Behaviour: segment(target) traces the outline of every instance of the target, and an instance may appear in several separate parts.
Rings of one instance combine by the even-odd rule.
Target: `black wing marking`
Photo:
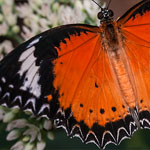
[[[59,95],[58,91],[54,89],[53,85],[53,81],[55,77],[53,70],[53,65],[52,61],[58,58],[57,48],[59,48],[61,42],[66,42],[65,39],[70,39],[70,35],[77,35],[79,36],[81,32],[87,32],[88,30],[86,27],[92,28],[94,26],[76,24],[72,25],[66,25],[51,29],[36,36],[24,43],[19,46],[4,58],[0,63],[0,104],[6,105],[10,107],[14,107],[19,106],[23,110],[31,110],[35,115],[39,116],[44,115],[51,119],[54,118],[59,107],[58,99]],[[51,102],[48,102],[47,97],[48,95],[52,95],[53,99]]]

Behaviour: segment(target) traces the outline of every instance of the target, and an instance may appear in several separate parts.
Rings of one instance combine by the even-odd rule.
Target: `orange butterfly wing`
[[[62,110],[60,112],[66,117],[61,120],[57,121],[57,126],[65,126],[69,135],[77,135],[81,137],[81,139],[87,143],[90,142],[94,142],[100,147],[104,148],[108,143],[112,142],[118,145],[123,138],[130,136],[132,132],[136,129],[136,126],[130,127],[130,124],[133,120],[130,115],[125,103],[123,102],[117,86],[112,74],[108,58],[106,52],[101,44],[101,40],[100,33],[102,33],[101,29],[97,27],[95,28],[89,26],[86,33],[82,32],[78,35],[74,36],[70,36],[65,43],[60,43],[60,50],[58,47],[58,59],[54,60],[54,72],[55,76],[54,85],[55,89],[59,91],[60,96],[58,99]],[[84,26],[75,26],[78,28],[84,29]],[[52,100],[50,95],[50,101]],[[63,120],[66,120],[65,124]]]
[[[121,18],[118,21],[118,25],[120,26],[121,30],[124,40],[124,44],[126,51],[134,76],[136,87],[138,87],[137,90],[138,97],[137,102],[137,106],[139,113],[139,117],[141,125],[141,127],[146,128],[150,128],[150,113],[149,115],[150,107],[150,2],[149,0],[145,0],[136,5]]]
[[[19,106],[22,110],[30,110],[37,116],[45,116],[53,120],[57,126],[65,128],[69,136],[79,136],[85,143],[92,142],[96,143],[98,147],[104,148],[107,144],[112,142],[118,144],[123,139],[130,136],[132,132],[136,129],[133,119],[129,114],[127,107],[121,99],[121,95],[119,95],[118,89],[112,75],[108,58],[101,42],[100,32],[102,35],[103,31],[101,28],[87,25],[77,25],[67,25],[55,28],[40,34],[21,45],[17,48],[0,62],[0,104],[6,105],[10,107],[15,107]],[[131,126],[131,121],[134,125]]]

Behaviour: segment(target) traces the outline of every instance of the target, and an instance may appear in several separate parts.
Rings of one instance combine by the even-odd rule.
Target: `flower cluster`
[[[1,59],[23,41],[28,39],[37,34],[56,26],[64,24],[76,23],[99,24],[96,15],[99,9],[97,5],[90,0],[22,0],[0,0],[0,59]],[[8,134],[6,139],[9,141],[18,139],[17,141],[11,148],[11,150],[41,150],[45,148],[46,144],[46,138],[53,140],[54,138],[53,132],[51,131],[53,127],[52,123],[48,120],[43,118],[39,119],[34,118],[31,114],[27,115],[22,113],[19,109],[11,109],[0,107],[0,122],[6,125],[6,130]]]
[[[37,34],[49,29],[49,28],[64,24],[73,23],[84,23],[94,24],[99,23],[96,16],[97,13],[99,8],[96,4],[89,0],[75,0],[77,1],[71,0],[23,0],[25,1],[20,0],[16,0],[12,1],[8,0],[0,0],[0,51],[1,55],[0,59],[9,52],[20,43],[36,35]],[[8,42],[9,41],[12,43],[7,44]]]
[[[9,141],[15,140],[18,139],[18,140],[11,148],[11,150],[42,150],[45,148],[46,144],[46,138],[47,138],[53,141],[54,137],[52,130],[54,128],[51,121],[43,118],[39,118],[37,119],[33,116],[30,113],[30,118],[29,116],[25,114],[21,115],[21,111],[20,113],[19,109],[10,109],[3,107],[0,106],[0,121],[6,124],[6,131],[9,132],[6,138]]]

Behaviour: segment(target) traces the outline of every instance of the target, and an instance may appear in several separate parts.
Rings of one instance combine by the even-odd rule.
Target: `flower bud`
[[[44,150],[44,149],[46,145],[47,144],[43,141],[41,141],[37,143],[37,150]]]
[[[10,150],[24,150],[24,145],[22,141],[18,141],[20,142],[15,143],[11,148]]]
[[[13,120],[15,116],[15,114],[10,111],[11,112],[6,113],[4,116],[3,122],[6,123],[7,123]]]
[[[24,150],[33,150],[34,149],[34,145],[31,143],[27,143],[24,148]]]
[[[46,130],[50,130],[52,127],[52,122],[49,120],[45,120],[43,126]]]
[[[53,132],[48,132],[47,136],[50,140],[54,140],[54,136]]]
[[[6,138],[9,142],[10,141],[17,139],[20,135],[20,134],[19,130],[15,129],[17,130],[12,130],[7,136]]]

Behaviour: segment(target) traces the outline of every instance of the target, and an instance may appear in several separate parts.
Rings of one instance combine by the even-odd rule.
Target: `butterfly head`
[[[108,9],[111,2],[111,0],[109,0],[108,6],[106,8],[102,8],[95,0],[92,0],[95,4],[99,6],[100,9],[101,7],[101,10],[98,14],[97,16],[101,23],[102,22],[107,22],[113,19],[114,14],[112,10]]]
[[[100,21],[101,22],[105,22],[110,20],[113,19],[114,14],[112,10],[105,8],[101,8],[101,11],[99,12],[97,16]]]

